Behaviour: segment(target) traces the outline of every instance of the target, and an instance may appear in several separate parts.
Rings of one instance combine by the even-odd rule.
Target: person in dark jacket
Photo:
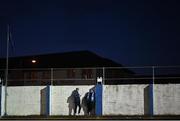
[[[91,115],[92,113],[92,111],[95,107],[95,93],[93,89],[90,89],[86,96],[87,104],[87,111],[88,115]]]
[[[76,88],[76,90],[74,90],[72,94],[73,96],[74,104],[75,106],[74,111],[74,115],[76,115],[77,109],[78,106],[79,108],[78,113],[79,115],[81,110],[80,99],[80,95],[78,91],[79,91],[79,88]]]

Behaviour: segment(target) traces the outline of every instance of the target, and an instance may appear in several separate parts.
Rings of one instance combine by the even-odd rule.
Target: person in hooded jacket
[[[78,91],[79,91],[79,88],[75,88],[77,89],[73,91],[72,96],[73,94],[74,103],[75,107],[74,108],[74,115],[76,115],[77,111],[77,107],[79,107],[78,114],[80,114],[81,108],[80,99],[80,95]]]

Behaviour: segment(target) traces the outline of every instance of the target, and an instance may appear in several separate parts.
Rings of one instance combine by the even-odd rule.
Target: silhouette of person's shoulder
[[[75,96],[77,92],[78,91],[74,90],[73,89],[72,96]]]
[[[87,97],[89,93],[88,91],[87,94],[86,92],[84,97]]]

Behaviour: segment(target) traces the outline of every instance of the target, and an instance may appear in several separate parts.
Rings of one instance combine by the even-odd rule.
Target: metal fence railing
[[[153,83],[179,83],[180,77],[180,67],[178,66],[151,66],[153,67],[147,66],[149,67],[110,67],[88,68],[48,68],[20,69],[9,69],[8,71],[8,75],[7,86],[15,86],[17,85],[22,86],[29,85],[33,86],[40,85],[89,85],[93,85],[97,83],[97,77],[102,77],[103,81],[103,84],[145,84],[150,83],[153,79],[155,82]],[[2,81],[2,85],[6,83],[5,76],[5,70],[1,69],[0,72],[0,76]]]

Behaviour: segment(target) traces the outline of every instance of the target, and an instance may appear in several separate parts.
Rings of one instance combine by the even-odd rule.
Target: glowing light
[[[36,63],[36,60],[32,60],[32,63]]]

